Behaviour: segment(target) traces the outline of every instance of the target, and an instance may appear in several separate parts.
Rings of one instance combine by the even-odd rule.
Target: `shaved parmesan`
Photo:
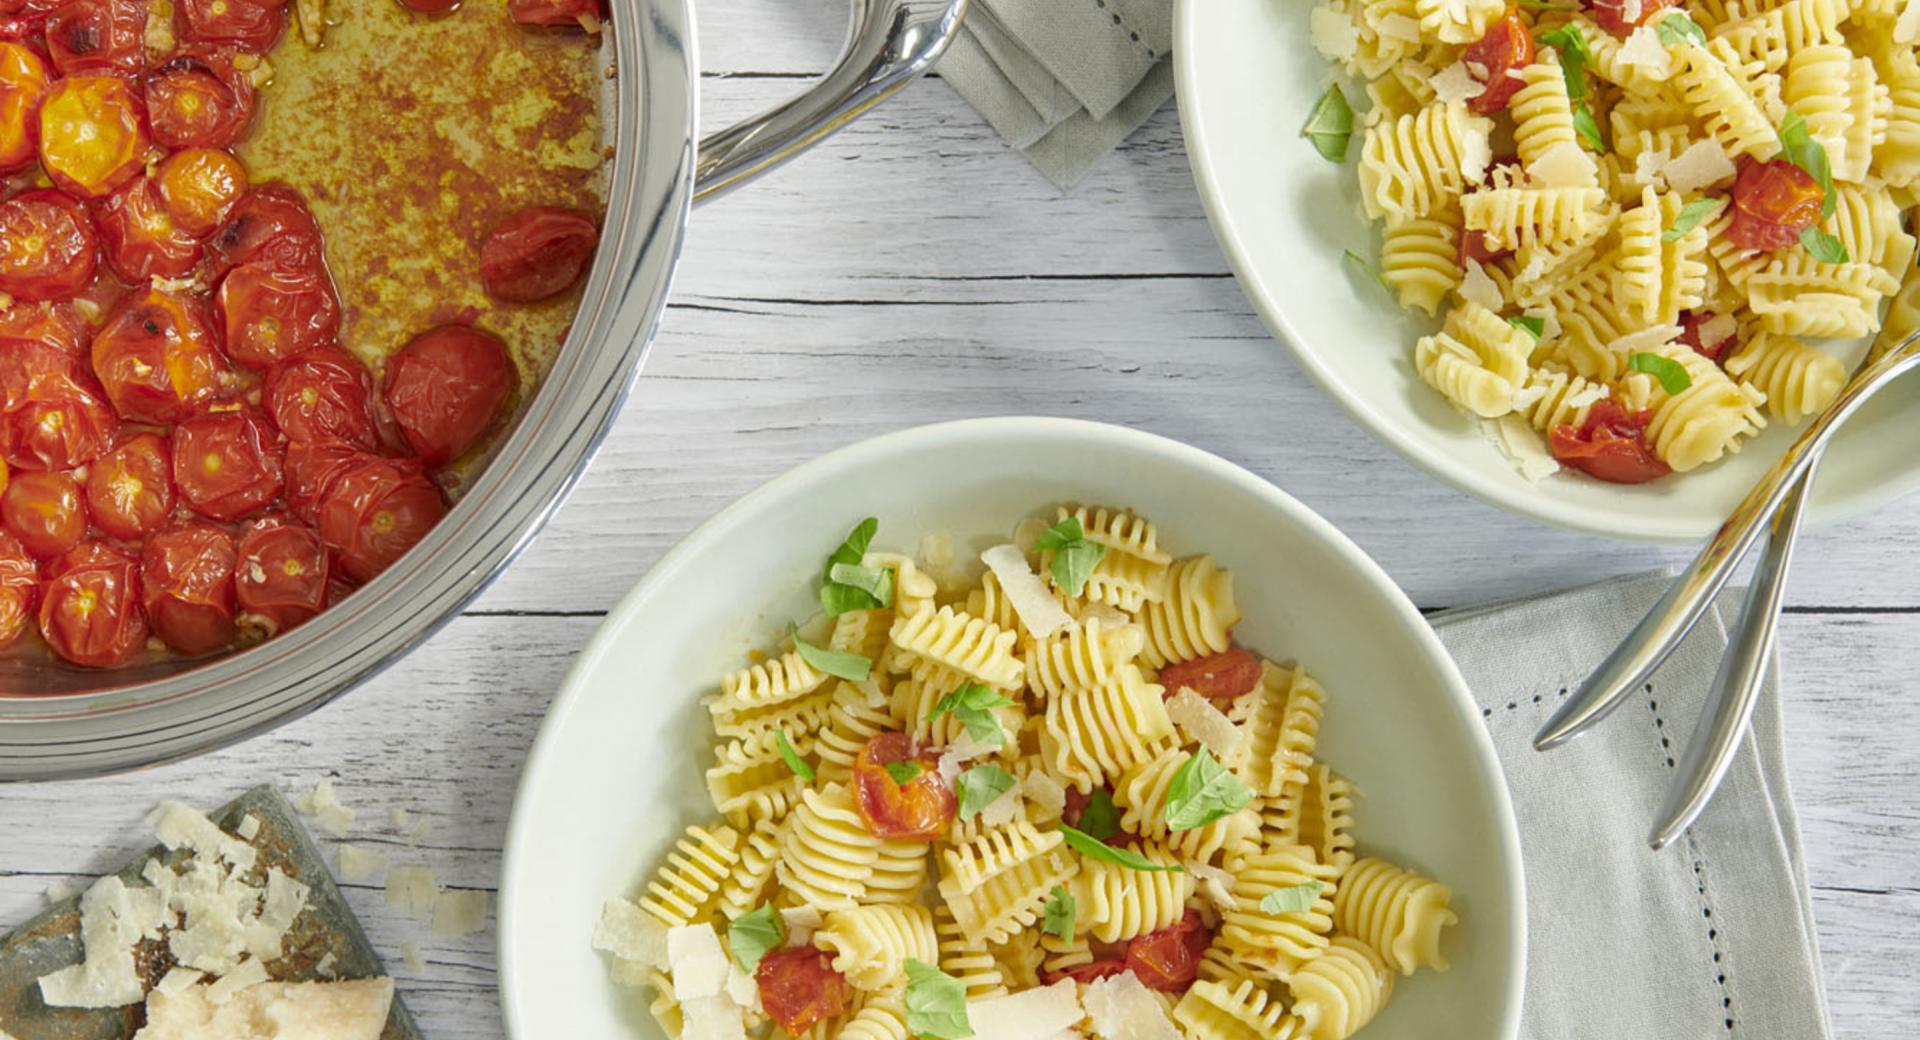
[[[1477,260],[1467,257],[1463,279],[1457,290],[1462,298],[1497,312],[1505,305],[1500,289]]]
[[[256,860],[256,850],[224,832],[202,813],[183,803],[169,800],[162,803],[147,819],[160,843],[170,850],[187,849],[194,853],[214,856],[243,871],[251,868]]]
[[[1419,22],[1414,18],[1401,14],[1388,13],[1380,16],[1375,25],[1376,30],[1383,38],[1393,38],[1418,43],[1422,40]]]
[[[1640,21],[1643,10],[1643,0],[1624,0],[1621,10],[1621,18],[1624,24],[1636,24]]]
[[[1043,771],[1037,771],[1030,774],[1022,780],[1023,793],[1036,809],[1041,810],[1049,817],[1063,812],[1066,798],[1066,791],[1063,785]]]
[[[204,973],[191,969],[180,967],[174,967],[154,986],[154,992],[172,996],[200,983],[206,977]]]
[[[1521,410],[1537,402],[1546,396],[1550,388],[1541,382],[1524,386],[1515,391],[1512,399],[1514,411]]]
[[[785,948],[795,948],[811,945],[812,936],[823,924],[823,917],[817,908],[808,906],[783,909],[780,912],[786,932]]]
[[[1490,119],[1483,117],[1469,117],[1462,132],[1460,146],[1460,172],[1466,182],[1472,184],[1482,181],[1493,159],[1493,153],[1490,137],[1493,125]]]
[[[593,948],[613,954],[617,958],[663,969],[668,966],[667,929],[665,925],[627,900],[616,898],[606,901],[592,940]]]
[[[1654,348],[1664,346],[1674,341],[1680,334],[1680,329],[1674,325],[1651,325],[1624,335],[1609,343],[1606,348],[1611,353],[1626,355],[1650,351]]]
[[[332,837],[345,837],[349,831],[355,818],[355,811],[340,803],[331,780],[322,780],[310,795],[295,800],[295,808],[305,815],[313,816],[320,828]]]
[[[1182,687],[1180,692],[1166,702],[1167,714],[1187,737],[1203,745],[1217,757],[1224,759],[1241,743],[1242,735],[1239,727],[1205,697],[1190,688]]]
[[[1359,40],[1359,32],[1350,15],[1326,5],[1320,5],[1311,10],[1309,21],[1309,39],[1313,46],[1330,60],[1343,62],[1353,57],[1357,51]]]
[[[340,881],[351,883],[366,881],[378,876],[387,866],[387,857],[378,851],[351,844],[342,844],[338,849]]]
[[[1185,863],[1186,870],[1195,877],[1198,891],[1222,911],[1232,911],[1238,907],[1231,890],[1234,882],[1234,876],[1223,869],[1195,861]]]
[[[480,890],[450,890],[441,891],[434,903],[431,925],[432,934],[439,938],[458,938],[484,930],[488,910],[489,901],[487,892]]]
[[[262,826],[261,820],[253,814],[246,814],[236,829],[235,834],[243,841],[252,842],[258,835]]]
[[[1635,29],[1620,46],[1618,57],[1623,64],[1645,68],[1656,77],[1665,80],[1672,72],[1672,54],[1659,38],[1656,29],[1648,24]],[[1628,3],[1637,5],[1640,0],[1628,0]]]
[[[971,734],[963,731],[941,755],[936,765],[936,770],[950,787],[967,763],[977,758],[999,752],[999,746],[986,744],[975,741]]]
[[[417,975],[423,973],[427,966],[422,952],[417,944],[409,942],[403,944],[401,950],[403,962],[411,972]]]
[[[705,923],[671,928],[667,935],[668,957],[674,985],[674,997],[684,1004],[689,1001],[721,994],[727,980],[729,960],[712,926]]]
[[[1485,83],[1474,75],[1463,62],[1456,62],[1440,71],[1429,80],[1437,98],[1444,103],[1463,102],[1476,98],[1485,92]]]
[[[56,904],[63,903],[77,895],[79,890],[64,881],[59,881],[48,886],[44,894],[48,904]]]
[[[1579,188],[1593,186],[1596,173],[1596,165],[1592,157],[1574,141],[1564,141],[1539,154],[1526,171],[1530,180],[1539,186],[1551,188]]]
[[[1072,624],[1073,620],[1028,565],[1025,554],[1014,544],[1001,544],[984,551],[980,558],[995,575],[1002,591],[1029,635],[1036,639],[1044,639]]]
[[[651,985],[657,975],[657,969],[635,961],[616,959],[610,971],[610,978],[617,985],[628,988],[638,988]]]
[[[1591,384],[1577,392],[1567,395],[1564,401],[1565,407],[1576,409],[1587,406],[1610,396],[1611,388],[1603,384]]]
[[[980,811],[979,818],[983,826],[991,828],[1001,826],[1012,821],[1018,813],[1023,801],[1021,794],[1020,782],[1017,777],[1014,786]]]
[[[1167,1017],[1160,1001],[1132,972],[1123,972],[1087,984],[1082,996],[1086,1014],[1095,1032],[1108,1040],[1180,1040],[1181,1033]]]
[[[1895,22],[1892,35],[1895,43],[1901,45],[1911,45],[1920,41],[1920,0],[1906,0]]]
[[[744,971],[734,962],[730,960],[728,966],[729,972],[726,987],[726,996],[741,1009],[757,1013],[761,1011],[759,991],[755,978]]]
[[[83,961],[38,979],[42,1002],[51,1007],[97,1008],[117,1007],[140,1003],[145,991],[135,970],[133,948],[142,936],[125,884],[116,876],[109,875],[95,882],[82,897],[80,930],[83,952]]]
[[[249,958],[241,962],[235,969],[207,987],[205,995],[208,1004],[218,1006],[226,1003],[235,995],[246,989],[270,981],[262,961]]]
[[[1698,329],[1699,338],[1703,345],[1710,347],[1717,345],[1734,336],[1738,330],[1738,320],[1730,313],[1719,313],[1700,325]]]
[[[680,1040],[745,1040],[744,1022],[740,1006],[723,996],[711,996],[680,1002],[684,1022]]]
[[[967,1019],[976,1037],[1015,1040],[1047,1038],[1076,1025],[1084,1016],[1076,983],[1070,979],[1063,979],[1050,986],[1031,988],[1008,995],[966,1001]]]
[[[1540,319],[1542,323],[1542,330],[1540,338],[1541,342],[1550,342],[1558,337],[1563,330],[1555,312],[1549,308],[1543,307],[1535,307],[1523,311],[1523,315]]]
[[[1662,166],[1660,172],[1671,191],[1683,195],[1695,193],[1720,181],[1734,176],[1738,170],[1718,141],[1709,136],[1696,141]]]
[[[439,894],[439,885],[431,868],[422,866],[397,866],[389,871],[385,887],[386,903],[388,908],[422,919],[429,918]]]
[[[394,995],[394,984],[389,978],[335,982],[261,983],[232,994],[221,1004],[212,1000],[213,987],[192,986],[176,993],[157,991],[147,999],[145,1027],[134,1035],[134,1040],[379,1040],[386,1026]]]
[[[1489,434],[1523,478],[1535,483],[1559,471],[1559,463],[1549,454],[1536,431],[1518,414],[1508,414],[1484,424]]]

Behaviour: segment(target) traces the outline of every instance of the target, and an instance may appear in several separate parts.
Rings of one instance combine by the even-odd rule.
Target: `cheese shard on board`
[[[96,1008],[117,1007],[140,1003],[145,991],[135,970],[133,947],[143,937],[128,890],[119,877],[111,875],[101,878],[82,895],[80,931],[85,959],[79,964],[70,966],[38,979],[43,1002],[52,1007]]]
[[[1076,983],[1070,979],[1063,979],[1051,986],[1032,988],[1007,995],[967,1001],[966,1008],[968,1021],[976,1037],[1004,1040],[1046,1040],[1073,1026],[1082,1019],[1083,1013]]]
[[[387,1021],[395,990],[391,978],[334,982],[259,983],[231,995],[224,1003],[215,1004],[209,997],[211,986],[194,986],[174,995],[157,991],[147,999],[147,1024],[132,1040],[379,1040]]]
[[[488,894],[483,890],[449,890],[442,891],[435,902],[431,924],[432,933],[439,938],[457,938],[473,934],[484,929],[488,910]]]
[[[1132,972],[1123,972],[1088,984],[1082,996],[1087,1016],[1097,1033],[1108,1040],[1181,1040],[1181,1032],[1167,1017],[1160,1001]]]

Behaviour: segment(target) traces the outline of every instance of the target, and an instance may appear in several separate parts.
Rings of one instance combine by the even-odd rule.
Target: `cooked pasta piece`
[[[891,638],[893,643],[922,661],[955,671],[989,686],[1001,689],[1017,688],[1024,679],[1024,666],[1014,652],[1017,634],[948,606],[899,618],[892,627]]]
[[[1173,1019],[1182,1026],[1188,1040],[1292,1040],[1298,1035],[1299,1021],[1286,1014],[1282,1002],[1272,997],[1264,987],[1249,978],[1230,988],[1226,983],[1204,980],[1195,983],[1180,1000],[1173,1013]]]
[[[1348,871],[1333,898],[1333,926],[1377,951],[1388,966],[1408,976],[1421,966],[1443,971],[1449,966],[1440,949],[1441,932],[1458,919],[1449,906],[1451,891],[1448,887],[1376,858],[1359,859]]]
[[[1229,649],[1233,628],[1242,616],[1233,594],[1233,573],[1218,566],[1209,554],[1174,563],[1163,600],[1149,605],[1141,612],[1147,639],[1140,656],[1154,669]]]
[[[1391,996],[1395,979],[1379,954],[1365,944],[1345,935],[1335,935],[1322,955],[1307,963],[1287,981],[1292,1012],[1300,1021],[1299,1036],[1306,1040],[1346,1040],[1368,1024]]]
[[[1047,701],[1039,749],[1046,764],[1063,782],[1085,793],[1155,756],[1173,736],[1173,725],[1164,705],[1163,686],[1146,681],[1138,666],[1128,665],[1120,669],[1113,680],[1096,687],[1073,690]]]
[[[638,901],[639,907],[670,928],[702,922],[715,907],[720,890],[739,861],[739,833],[731,827],[721,825],[710,828],[689,826],[667,857],[667,862],[647,887],[647,894]]]
[[[1195,887],[1192,874],[1178,870],[1146,871],[1099,859],[1086,859],[1076,883],[1085,927],[1096,940],[1114,942],[1171,927],[1181,919]],[[1181,858],[1167,849],[1148,842],[1140,851],[1141,858],[1160,866],[1177,866]]]
[[[773,731],[762,731],[752,736],[732,741],[717,750],[717,763],[706,771],[707,785],[715,807],[737,827],[745,827],[750,819],[776,819],[786,814],[798,797],[801,785],[800,778],[787,766],[778,746],[779,734]],[[792,746],[803,758],[811,749],[811,740],[803,736]]]
[[[1242,741],[1224,763],[1257,795],[1268,798],[1280,798],[1289,786],[1301,786],[1307,782],[1324,708],[1325,690],[1300,668],[1284,669],[1270,662],[1263,662],[1263,675],[1252,697]]]
[[[1223,913],[1219,939],[1239,960],[1264,975],[1284,980],[1323,952],[1335,922],[1337,892],[1344,891],[1344,885],[1335,885],[1336,869],[1316,862],[1312,850],[1302,846],[1273,846],[1235,867],[1234,906]],[[1262,907],[1262,901],[1276,891],[1318,883],[1318,894],[1304,910],[1273,913]]]
[[[1413,220],[1387,228],[1381,252],[1380,273],[1382,280],[1394,291],[1402,307],[1418,308],[1430,316],[1436,315],[1447,294],[1460,285],[1462,272],[1458,259],[1458,229],[1452,221],[1430,217]]]
[[[1113,681],[1119,671],[1139,655],[1144,644],[1144,633],[1138,625],[1104,625],[1099,617],[1093,617],[1028,645],[1025,654],[1026,674],[1030,689],[1038,696],[1058,697],[1073,689],[1086,689]]]
[[[921,905],[877,905],[827,912],[823,925],[814,935],[814,944],[834,955],[832,966],[854,986],[869,991],[888,991],[904,984],[904,964],[910,959],[929,964],[938,963],[939,953],[932,911]]]
[[[1443,211],[1462,193],[1466,184],[1478,181],[1491,160],[1491,120],[1469,114],[1464,105],[1457,102],[1431,106],[1366,129],[1360,159],[1361,194],[1368,216],[1395,225]]]
[[[1769,417],[1789,423],[1797,423],[1807,416],[1822,412],[1837,396],[1847,380],[1847,369],[1837,357],[1804,344],[1792,337],[1763,331],[1748,338],[1743,347],[1724,361],[1725,371],[1735,378],[1752,384],[1765,394]]]

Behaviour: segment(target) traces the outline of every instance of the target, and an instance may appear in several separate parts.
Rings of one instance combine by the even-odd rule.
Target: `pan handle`
[[[855,0],[853,25],[847,47],[833,69],[800,96],[701,140],[696,159],[694,202],[706,202],[777,167],[849,123],[930,69],[955,37],[970,0]]]

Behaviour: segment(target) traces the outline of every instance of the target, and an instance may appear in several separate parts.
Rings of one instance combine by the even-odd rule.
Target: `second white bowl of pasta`
[[[854,445],[797,468],[719,513],[668,554],[612,613],[565,681],[529,759],[510,828],[500,918],[503,1009],[511,1036],[722,1037],[781,1020],[806,1037],[1213,1037],[1229,1018],[1262,1036],[1412,1040],[1443,1020],[1454,1034],[1503,1040],[1516,1036],[1526,950],[1519,844],[1501,774],[1471,696],[1429,627],[1380,569],[1337,531],[1269,483],[1204,452],[1123,428],[1064,420],[996,419],[918,428]],[[1123,1018],[1163,1031],[1122,1031]]]

